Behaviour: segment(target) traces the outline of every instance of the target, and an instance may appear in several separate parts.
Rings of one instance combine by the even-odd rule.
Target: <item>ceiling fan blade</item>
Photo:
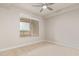
[[[49,7],[47,7],[47,9],[52,11],[53,9]]]
[[[53,3],[45,3],[47,6],[55,4]]]
[[[43,8],[41,8],[40,12],[44,11],[43,10]]]

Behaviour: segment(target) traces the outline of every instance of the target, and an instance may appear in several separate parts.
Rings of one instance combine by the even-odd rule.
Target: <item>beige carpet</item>
[[[50,44],[46,44],[46,45],[37,49],[35,49],[31,51],[27,54],[25,53],[20,55],[28,55],[31,56],[29,55],[34,56],[79,56],[79,49],[75,49],[71,48],[63,47]]]
[[[7,55],[11,55],[11,53],[15,52],[17,52],[12,55],[22,56],[79,56],[79,49],[71,48],[59,46],[48,43],[41,43],[39,44],[38,44],[30,46],[30,48],[26,47],[24,47],[12,50],[11,49],[10,54],[9,53],[7,54],[6,53],[5,51],[3,54],[3,55]]]

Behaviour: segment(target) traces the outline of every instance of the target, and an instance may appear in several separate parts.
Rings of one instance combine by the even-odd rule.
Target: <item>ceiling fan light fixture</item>
[[[46,9],[48,7],[45,5],[41,8]]]

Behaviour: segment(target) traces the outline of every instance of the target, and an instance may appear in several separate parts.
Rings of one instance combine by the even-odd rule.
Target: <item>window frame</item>
[[[20,31],[20,36],[22,37],[31,36],[31,25],[30,27],[30,31]],[[30,23],[30,19],[24,18],[20,18],[20,22],[23,22]]]
[[[39,21],[31,19],[25,18],[20,18],[20,22],[23,22],[30,23],[30,31],[20,31],[20,37],[24,37],[31,36],[38,37],[39,35]],[[34,24],[35,23],[37,24]]]

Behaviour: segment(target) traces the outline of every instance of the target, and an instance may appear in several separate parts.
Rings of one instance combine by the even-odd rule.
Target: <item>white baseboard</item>
[[[43,40],[38,40],[40,41],[36,41],[28,44],[23,44],[11,47],[8,48],[0,49],[0,52],[5,51],[12,49],[21,47],[33,44],[39,43],[45,41]]]
[[[48,44],[49,43],[56,44],[52,41],[48,41],[47,39]]]
[[[59,45],[58,46],[70,48],[79,49],[79,47],[76,47],[72,46],[74,47],[70,46],[67,46],[67,44],[56,41],[56,42],[51,41],[47,41],[55,45]]]
[[[55,42],[51,41],[47,41],[50,43],[55,44],[53,45],[64,46],[65,48],[65,44],[63,44],[57,41],[56,42],[54,41]]]

